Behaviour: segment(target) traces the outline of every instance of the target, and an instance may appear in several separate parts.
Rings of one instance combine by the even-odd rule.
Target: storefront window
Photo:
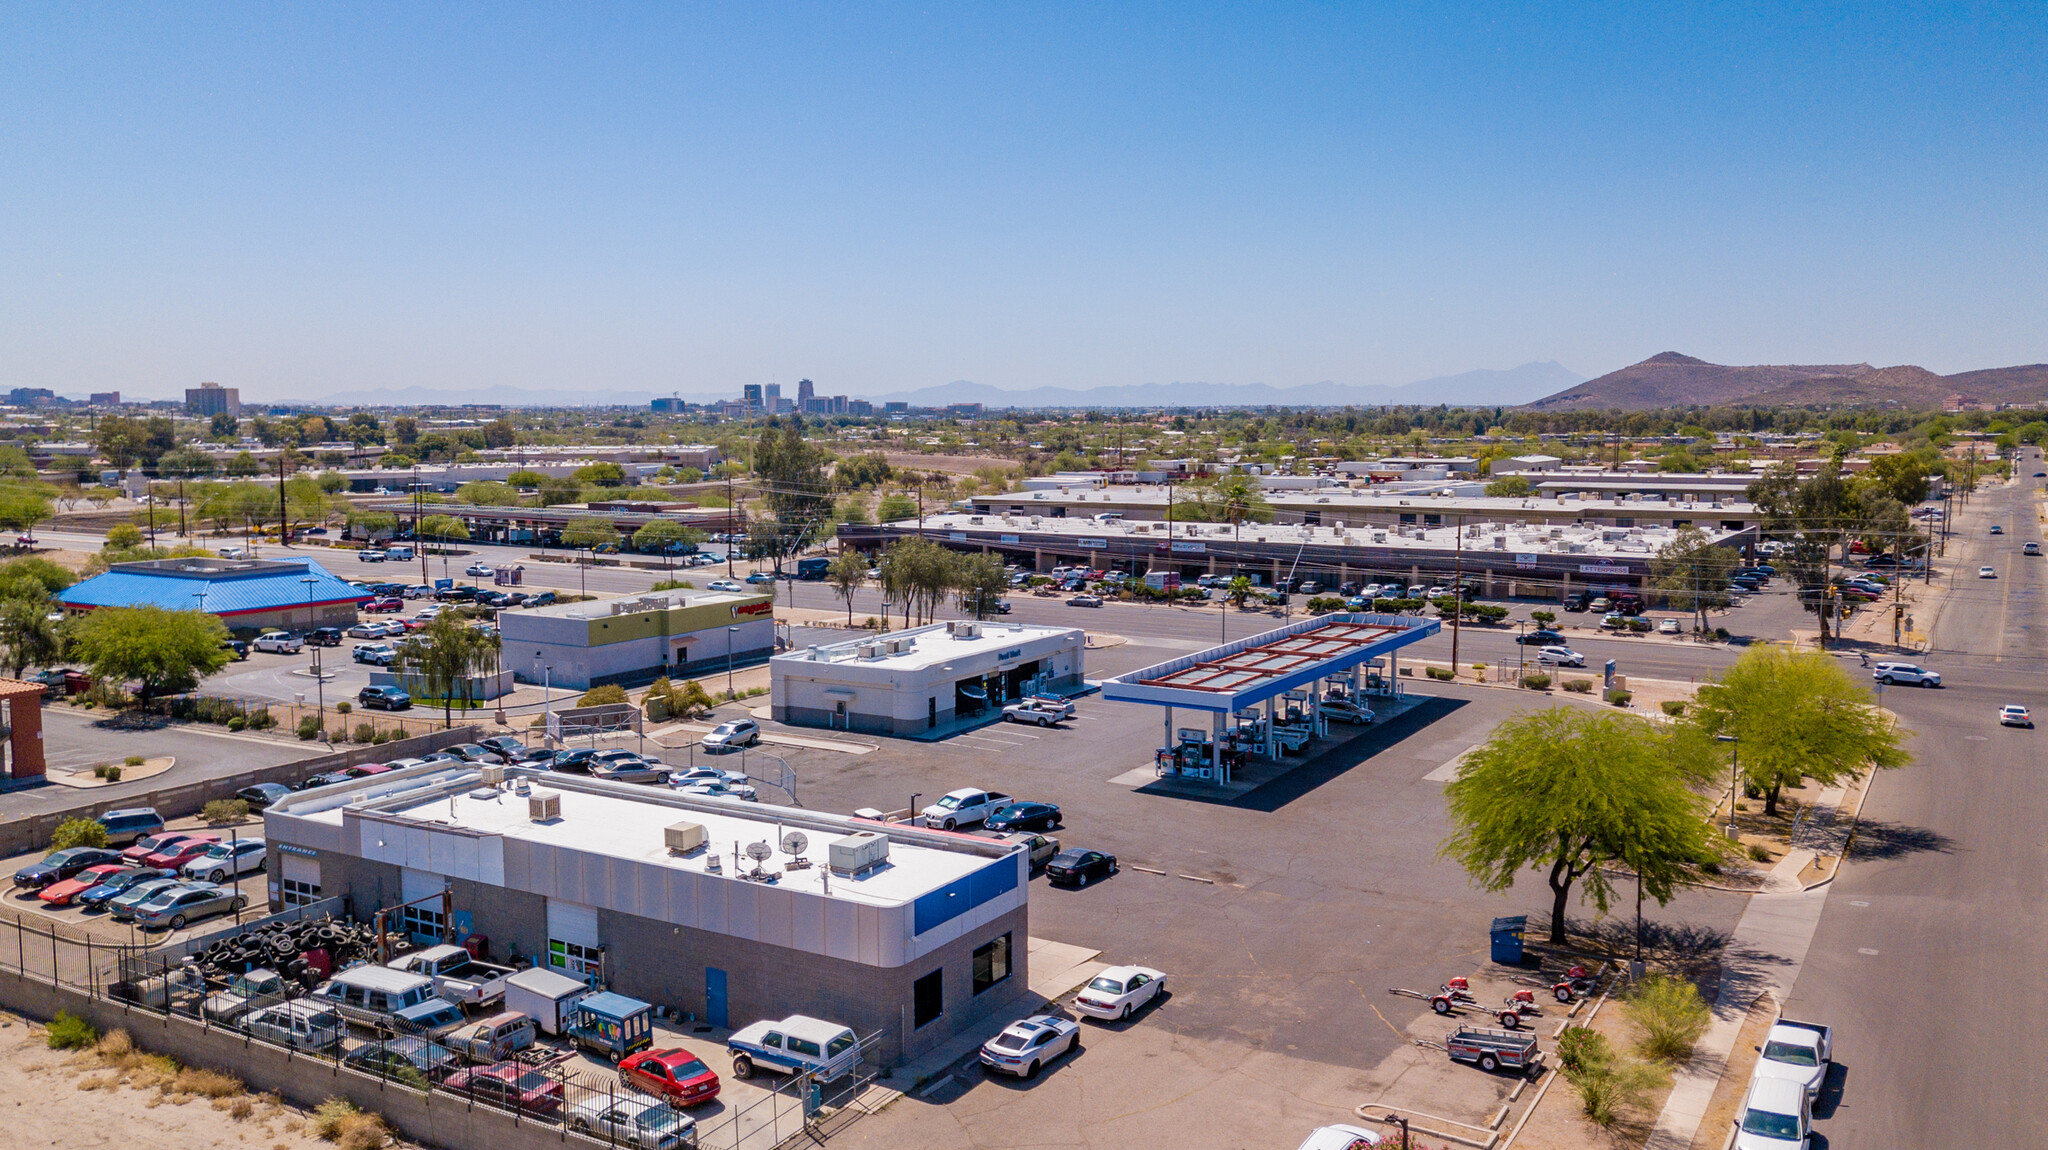
[[[1007,979],[1011,972],[1011,934],[1005,934],[978,948],[973,953],[973,993],[977,995]]]
[[[282,904],[287,907],[306,905],[320,900],[321,896],[320,889],[317,885],[299,880],[284,879],[279,882],[280,897]]]

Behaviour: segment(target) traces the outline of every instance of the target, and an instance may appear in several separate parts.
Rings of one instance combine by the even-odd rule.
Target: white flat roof
[[[1086,632],[1080,628],[1040,626],[986,621],[977,625],[977,634],[967,638],[947,631],[957,624],[942,623],[776,655],[771,662],[795,669],[801,666],[825,662],[857,662],[861,665],[906,670],[929,668],[955,659],[996,654],[1019,645],[1052,642],[1056,645],[1083,646]],[[909,641],[911,646],[901,653],[888,654],[886,640]],[[860,658],[860,648],[871,645],[878,648],[877,657]]]
[[[1560,502],[1554,495],[1508,497],[1431,495],[1424,492],[1473,482],[1455,479],[1428,483],[1403,491],[1332,487],[1295,490],[1279,489],[1262,492],[1270,505],[1290,511],[1319,511],[1329,516],[1350,510],[1389,513],[1451,513],[1516,518],[1521,511],[1555,512],[1561,508],[1580,510],[1588,514],[1639,514],[1647,507],[1746,514],[1754,510],[1748,502],[1727,499],[1694,501],[1667,499],[1654,504],[1628,500],[1590,499]],[[1118,506],[1167,508],[1170,490],[1165,485],[1140,485],[1096,491],[1035,491],[973,496],[969,502],[978,507],[1001,508],[1020,507],[1026,515],[1042,507],[1061,506],[1083,514],[1114,513]],[[1668,484],[1655,474],[1633,478],[1632,488],[1654,485],[1683,489],[1684,483]],[[1171,495],[1176,504],[1194,502],[1189,488],[1177,485]],[[1550,476],[1527,477],[1534,481],[1554,482]]]
[[[1506,516],[1497,520],[1465,519],[1464,551],[1470,556],[1489,551],[1602,555],[1651,554],[1674,536],[1676,528],[1554,524]],[[1230,525],[1174,523],[1171,538],[1176,545],[1199,541],[1331,546],[1363,546],[1449,552],[1457,549],[1457,526],[1447,523],[1438,527],[1348,524],[1344,527],[1269,523],[1243,525],[1234,531]],[[943,541],[952,533],[984,541],[1003,533],[1163,543],[1168,539],[1165,522],[1101,523],[1076,518],[1013,516],[950,514],[925,517],[926,536]],[[1710,538],[1721,537],[1716,509],[1679,503],[1619,504],[1632,516],[1695,519],[1695,526]],[[1446,501],[1418,500],[1412,511],[1440,514]],[[1185,550],[1172,555],[1176,561],[1199,561],[1205,554]],[[1606,505],[1589,502],[1565,504],[1592,510]],[[1502,537],[1503,546],[1494,547],[1495,536]],[[1169,556],[1163,552],[1157,558],[1163,565]]]
[[[708,852],[719,854],[723,877],[734,881],[736,846],[743,867],[750,872],[755,862],[744,854],[747,845],[765,841],[773,852],[762,868],[783,873],[777,887],[825,896],[827,848],[832,839],[860,831],[882,831],[880,824],[738,800],[706,800],[686,808],[652,800],[668,795],[667,789],[575,779],[576,788],[549,786],[547,772],[527,772],[534,793],[560,796],[562,818],[542,824],[530,820],[527,797],[503,788],[491,799],[470,798],[481,775],[469,770],[396,803],[373,802],[376,815],[416,821],[424,828],[450,826],[602,856],[703,873]],[[876,905],[902,905],[991,864],[995,854],[907,843],[892,836],[887,864],[854,877],[830,875],[829,897]],[[708,848],[680,856],[668,853],[664,829],[686,820],[704,826]],[[782,850],[781,841],[790,830],[801,830],[809,840],[802,856],[814,863],[809,869],[783,870],[792,856]],[[349,806],[339,804],[300,817],[339,827]],[[821,820],[844,825],[817,830]],[[945,832],[916,832],[927,837]]]
[[[520,615],[591,620],[691,606],[754,601],[770,597],[765,593],[741,593],[718,591],[675,591],[671,590],[619,596],[583,602],[550,605],[519,613]]]

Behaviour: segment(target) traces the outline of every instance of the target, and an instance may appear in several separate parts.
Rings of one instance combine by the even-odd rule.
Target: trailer
[[[1535,1036],[1508,1030],[1461,1026],[1445,1038],[1444,1047],[1451,1060],[1474,1063],[1481,1069],[1491,1073],[1503,1069],[1515,1070],[1532,1075],[1539,1071],[1544,1058]]]
[[[1504,1027],[1511,1029],[1518,1028],[1526,1005],[1512,997],[1501,1007],[1489,1007],[1478,1004],[1469,993],[1447,986],[1438,992],[1432,993],[1403,988],[1389,988],[1389,993],[1429,1002],[1433,1011],[1440,1016],[1450,1016],[1462,1010],[1472,1010],[1492,1016]]]

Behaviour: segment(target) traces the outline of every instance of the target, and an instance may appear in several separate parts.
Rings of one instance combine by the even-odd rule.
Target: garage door
[[[275,892],[279,902],[286,907],[305,905],[321,899],[320,865],[318,860],[284,852],[281,856],[281,872],[275,885]]]
[[[547,899],[547,966],[571,976],[595,981],[603,978],[603,952],[598,935],[597,913],[595,907],[552,899]]]
[[[406,868],[401,868],[401,898],[407,905],[400,910],[400,930],[418,944],[429,945],[443,941],[447,929],[440,897],[446,888],[446,883],[442,876]]]
[[[445,880],[440,876],[428,872],[407,868],[401,868],[401,902],[411,902],[424,898],[440,895],[446,886]]]
[[[281,858],[282,864],[282,877],[288,880],[307,883],[317,887],[320,883],[320,865],[317,859],[312,859],[293,854],[283,854]]]

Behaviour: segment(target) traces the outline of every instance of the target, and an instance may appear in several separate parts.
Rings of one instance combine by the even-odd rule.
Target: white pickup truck
[[[1810,1101],[1816,1099],[1826,1076],[1832,1055],[1831,1027],[1780,1018],[1770,1029],[1754,1072],[1754,1077],[1782,1079],[1800,1083]]]
[[[1033,699],[1003,707],[1003,716],[1006,721],[1016,723],[1034,723],[1042,727],[1053,726],[1068,717],[1066,713]]]
[[[799,1015],[776,1021],[757,1021],[733,1033],[727,1042],[735,1078],[750,1079],[758,1067],[785,1073],[809,1073],[828,1083],[852,1071],[860,1056],[860,1048],[853,1030],[834,1023]]]
[[[479,1006],[502,1000],[505,992],[505,979],[515,973],[511,968],[484,963],[473,958],[464,948],[453,945],[438,945],[409,954],[389,962],[391,968],[431,978],[438,997],[466,1006]]]

